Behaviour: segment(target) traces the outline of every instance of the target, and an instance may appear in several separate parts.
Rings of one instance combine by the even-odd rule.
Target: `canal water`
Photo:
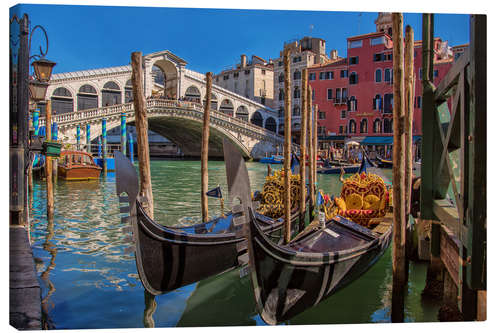
[[[45,182],[35,180],[31,208],[31,238],[37,271],[42,289],[42,306],[46,315],[45,320],[47,327],[59,329],[135,328],[150,327],[249,325],[265,325],[256,312],[249,277],[240,278],[239,270],[234,270],[153,298],[146,294],[138,277],[128,226],[120,221],[119,205],[115,192],[115,175],[111,174],[97,181],[85,182],[66,182],[59,180],[55,186],[55,219],[47,222]],[[359,279],[316,306],[293,318],[284,324],[330,324],[390,322],[391,268],[391,249],[389,248],[379,261]],[[156,220],[164,225],[191,224],[200,221],[200,161],[151,161],[151,168]],[[437,321],[438,305],[425,303],[419,296],[425,282],[426,264],[411,263],[405,313],[405,322]],[[225,197],[227,192],[224,161],[209,161],[209,189],[221,184]],[[262,189],[268,166],[250,161],[247,165],[253,190]],[[341,187],[337,175],[318,175],[319,187],[328,193],[338,193]],[[209,213],[215,216],[221,211],[218,199],[209,198]],[[391,178],[391,172],[387,169],[386,176]]]

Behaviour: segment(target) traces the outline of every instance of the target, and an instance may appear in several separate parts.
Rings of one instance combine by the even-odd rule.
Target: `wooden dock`
[[[40,286],[37,279],[32,251],[29,243],[27,230],[21,226],[10,226],[9,231],[9,277],[10,287],[9,296],[10,306],[9,323],[18,330],[42,330],[41,319],[41,293]]]

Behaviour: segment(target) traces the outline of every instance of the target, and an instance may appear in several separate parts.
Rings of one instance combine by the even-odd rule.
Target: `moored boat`
[[[283,156],[279,155],[273,155],[270,157],[264,157],[259,160],[260,163],[277,164],[283,164],[284,159]]]
[[[378,156],[376,156],[377,167],[378,166],[380,168],[391,168],[393,167],[393,163],[392,160],[383,159]]]
[[[94,161],[92,157],[89,153],[81,151],[62,151],[58,161],[58,177],[67,180],[89,180],[98,179],[101,171],[101,167],[97,166]]]
[[[371,229],[340,216],[335,216],[322,226],[316,219],[306,229],[287,245],[276,244],[270,241],[258,224],[254,211],[245,193],[249,183],[246,167],[241,158],[239,178],[241,182],[239,194],[243,206],[238,210],[233,209],[233,213],[242,215],[241,224],[246,233],[248,244],[250,273],[256,305],[261,318],[268,324],[276,324],[287,320],[315,305],[356,279],[377,262],[391,243],[392,225],[389,218],[379,220],[375,227]],[[367,191],[367,184],[360,184],[360,192]],[[349,194],[357,189],[350,185]],[[377,191],[378,186],[374,186],[370,191]],[[377,202],[380,206],[385,205],[385,202]],[[367,216],[360,214],[362,220]],[[380,194],[385,198],[385,192]],[[373,213],[371,208],[367,213]],[[370,197],[370,204],[374,204]],[[363,181],[366,177],[361,175]],[[351,199],[349,203],[355,203]]]
[[[138,180],[135,168],[128,159],[119,152],[115,152],[116,170],[116,189],[121,202],[128,202],[129,207],[121,208],[121,212],[128,212],[130,217],[124,218],[132,223],[132,228],[135,247],[136,266],[143,285],[151,294],[158,295],[221,273],[247,263],[248,259],[246,241],[244,236],[236,225],[234,216],[231,212],[207,222],[189,226],[177,227],[163,226],[149,217],[138,197],[139,189]],[[281,236],[281,230],[284,222],[282,218],[274,219],[261,214],[256,214],[257,223],[267,236],[279,240]],[[227,170],[229,189],[235,180],[231,175],[231,170]],[[299,214],[295,213],[291,220],[296,220]]]

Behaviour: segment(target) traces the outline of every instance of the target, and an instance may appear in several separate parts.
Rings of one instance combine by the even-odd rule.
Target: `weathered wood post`
[[[317,124],[318,118],[318,109],[317,105],[311,108],[312,112],[313,125],[312,129],[313,141],[313,179],[314,195],[313,200],[315,205],[316,200],[317,184],[317,166],[318,144],[318,122]]]
[[[414,33],[412,28],[408,25],[405,29],[405,42],[404,65],[405,100],[404,130],[405,134],[405,164],[404,162],[405,168],[405,195],[406,205],[405,210],[406,220],[408,220],[411,206],[411,187],[413,175],[413,165],[412,161],[413,157],[412,151],[413,143],[413,112],[414,90],[415,81],[414,70]]]
[[[46,181],[47,201],[47,216],[49,220],[53,219],[54,215],[54,209],[53,186],[53,182],[52,161],[52,157],[46,155],[45,170]],[[46,120],[45,124],[46,130],[46,138],[47,140],[51,139],[51,101],[49,98],[46,105]]]
[[[300,194],[300,205],[299,230],[303,230],[305,227],[306,203],[307,190],[306,189],[306,145],[307,125],[306,127],[307,119],[307,110],[309,99],[308,90],[309,92],[308,85],[307,70],[305,67],[302,71],[302,89],[301,93],[302,97],[301,118],[301,125],[300,148],[300,177],[301,181]]]
[[[143,88],[144,86],[144,79],[142,65],[142,52],[133,52],[131,55],[132,77],[134,104],[135,121],[137,134],[137,150],[139,163],[140,185],[140,194],[145,197],[147,201],[147,206],[146,211],[151,218],[154,218],[154,206],[151,179],[149,152],[147,112],[146,107],[146,101]]]
[[[290,178],[291,150],[291,104],[290,61],[290,49],[285,48],[283,57],[285,81],[285,85],[284,90],[285,94],[284,99],[284,111],[285,115],[284,120],[284,133],[285,139],[283,156],[284,154],[284,197],[285,217],[284,240],[285,244],[289,243],[291,239],[291,198]]]
[[[210,114],[212,87],[212,73],[207,71],[206,76],[206,93],[204,109],[204,113],[202,133],[201,156],[201,206],[202,218],[203,222],[208,222],[208,199],[206,194],[208,191],[208,161],[209,139],[209,132]]]
[[[312,108],[312,93],[309,94],[310,100],[308,101],[307,112],[307,121],[306,125],[307,129],[307,152],[309,164],[308,173],[309,195],[309,221],[311,222],[313,218],[314,206],[315,202],[314,189],[314,176],[313,153],[314,155],[313,146],[313,137],[312,132],[313,134]],[[311,88],[309,86],[309,92],[311,92]]]
[[[403,120],[405,99],[403,74],[403,18],[401,13],[392,13],[393,33],[393,61],[394,83],[393,89],[394,93],[393,136],[394,136],[393,155],[393,202],[394,210],[393,225],[392,264],[393,278],[391,318],[392,322],[403,322],[404,318],[404,286],[406,282],[406,277],[405,270],[406,264],[405,247],[406,233],[404,191],[404,126]]]

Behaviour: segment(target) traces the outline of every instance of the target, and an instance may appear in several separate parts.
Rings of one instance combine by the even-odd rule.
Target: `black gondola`
[[[262,319],[269,324],[276,324],[287,320],[317,304],[354,280],[376,263],[390,244],[392,232],[392,223],[381,223],[373,231],[341,217],[337,217],[327,222],[325,227],[311,228],[287,245],[279,245],[271,242],[260,227],[247,194],[248,180],[248,173],[241,157],[238,179],[244,184],[239,187],[239,192],[234,191],[232,195],[238,195],[243,204],[239,213],[247,217],[242,221],[248,242],[250,272],[257,309]]]
[[[136,170],[129,160],[120,153],[115,151],[116,173],[116,189],[121,203],[128,203],[129,207],[120,207],[120,213],[130,213],[129,217],[123,218],[132,224],[133,237],[135,245],[136,266],[143,285],[151,294],[158,295],[226,271],[247,262],[247,250],[245,238],[234,226],[232,213],[208,222],[186,227],[168,227],[158,224],[148,216],[142,204],[138,198],[139,188]],[[283,223],[282,219],[275,220],[262,215],[257,215],[258,224],[268,236],[274,236],[279,239]]]
[[[378,166],[380,168],[391,168],[393,167],[393,163],[392,160],[389,160],[383,159],[378,156],[376,156],[377,167]]]

